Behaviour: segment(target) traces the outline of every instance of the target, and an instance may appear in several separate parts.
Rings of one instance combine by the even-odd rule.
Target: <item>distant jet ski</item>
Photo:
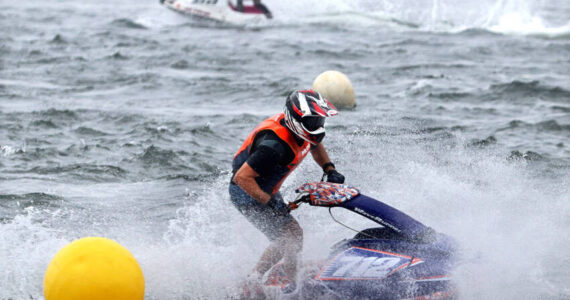
[[[243,12],[238,11],[235,5],[228,1],[226,2],[222,0],[160,0],[160,3],[166,7],[180,13],[191,16],[206,19],[237,25],[255,24],[265,22],[266,18],[262,10],[252,5],[251,6],[245,5],[243,7]]]
[[[299,196],[295,202],[289,204],[293,210],[302,202],[306,202],[313,206],[342,207],[379,224],[380,226],[359,231],[354,237],[343,240],[334,245],[329,256],[309,273],[302,276],[297,284],[295,299],[450,299],[457,297],[450,273],[453,267],[456,250],[456,242],[450,237],[435,231],[400,211],[382,202],[362,194],[355,188],[339,184],[320,182],[306,184],[297,189]],[[264,276],[265,290],[269,292],[277,287],[284,287],[290,282],[278,264]]]

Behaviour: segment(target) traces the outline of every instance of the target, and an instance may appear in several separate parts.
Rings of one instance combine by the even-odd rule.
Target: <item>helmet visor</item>
[[[301,121],[306,130],[312,132],[320,129],[324,127],[325,122],[325,118],[324,117],[310,116],[306,116],[308,117],[303,117]]]

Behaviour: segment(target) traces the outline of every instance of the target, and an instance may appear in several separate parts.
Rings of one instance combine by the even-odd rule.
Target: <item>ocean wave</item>
[[[33,174],[48,175],[53,174],[63,177],[67,176],[77,180],[83,180],[97,182],[112,182],[126,177],[129,172],[117,166],[109,165],[104,165],[84,163],[78,163],[63,166],[47,167],[35,167],[28,170],[17,171],[11,172],[18,174],[22,173],[29,174],[27,173]]]
[[[79,111],[70,110],[66,109],[59,109],[51,108],[47,110],[37,111],[35,111],[31,114],[35,117],[39,117],[41,118],[50,117],[55,118],[59,120],[77,120],[78,118],[78,113]],[[85,110],[80,110],[83,111]]]
[[[497,23],[486,28],[489,31],[503,34],[520,35],[527,35],[547,37],[555,37],[559,38],[564,37],[570,37],[570,22],[561,26],[549,26],[545,24],[542,18],[526,14],[514,13],[507,13],[501,17]]]
[[[0,194],[0,204],[9,201],[21,201],[19,202],[25,201],[29,203],[42,203],[42,202],[46,203],[50,201],[61,200],[64,198],[53,194],[44,193],[38,193],[15,194]]]
[[[133,29],[146,29],[148,28],[144,25],[133,20],[126,18],[118,18],[120,19],[116,19],[111,22],[111,25],[118,27]]]
[[[508,123],[506,127],[498,129],[497,128],[497,132],[514,129],[521,129],[521,128],[529,130],[534,130],[548,132],[566,132],[566,131],[570,132],[570,124],[561,124],[555,120],[547,120],[535,123],[526,122],[519,120],[513,120]]]
[[[83,126],[81,126],[74,130],[77,134],[89,136],[104,136],[108,135],[108,133],[92,128]]]
[[[20,80],[8,79],[1,79],[0,77],[0,87],[4,88],[7,87],[33,88],[50,90],[64,88],[61,86],[55,85],[51,83],[47,82],[39,81]]]
[[[103,116],[105,122],[114,122],[121,127],[121,125],[135,124],[137,122],[142,118],[142,116],[135,114],[122,114],[108,113]]]
[[[570,124],[562,125],[557,122],[558,121],[552,120],[547,120],[535,124],[535,127],[542,130],[549,131],[569,131],[570,133]]]
[[[302,18],[302,22],[310,24],[337,26],[341,29],[345,29],[347,24],[354,26],[380,26],[384,29],[409,30],[416,30],[424,32],[433,32],[462,33],[466,31],[510,35],[522,35],[537,36],[549,38],[570,38],[570,23],[562,24],[548,24],[543,16],[548,9],[539,3],[525,2],[487,0],[477,1],[464,1],[459,3],[455,1],[442,1],[420,0],[414,1],[411,6],[409,2],[393,1],[372,2],[363,0],[341,1],[324,6],[314,2],[314,8],[308,12],[303,8],[308,4],[293,3],[287,2],[287,5],[271,4],[277,10],[283,10],[282,15],[291,16],[310,16],[310,18]],[[299,23],[299,18],[284,17],[284,24]]]
[[[32,192],[34,193],[14,194],[0,194],[0,224],[12,221],[17,215],[25,214],[30,211],[30,209],[51,207],[52,208],[60,206],[60,202],[65,198],[56,195],[39,192]]]
[[[258,116],[252,114],[246,113],[232,117],[224,124],[230,125],[237,124],[241,124],[246,125],[255,124],[259,123],[262,119]]]
[[[173,181],[176,180],[182,180],[192,182],[196,181],[207,182],[211,182],[223,173],[223,171],[215,167],[211,166],[208,169],[212,172],[206,173],[208,174],[203,173],[181,174],[169,174],[162,176],[156,179],[163,180]]]
[[[79,116],[76,111],[68,110],[49,109],[47,110],[39,111],[35,111],[30,114],[23,114],[18,116],[18,119],[31,119],[29,123],[31,127],[35,127],[41,129],[56,129],[78,120]]]
[[[175,136],[181,133],[182,129],[180,128],[182,127],[180,123],[176,122],[159,123],[152,121],[154,122],[145,122],[143,126],[146,133],[148,133],[156,137],[160,137],[164,138],[166,135]]]
[[[195,148],[191,153],[184,150],[168,149],[156,145],[152,145],[145,148],[142,153],[135,155],[135,159],[130,161],[130,169],[133,172],[138,172],[146,177],[151,177],[157,179],[177,179],[179,174],[189,174],[187,180],[193,180],[194,176],[212,176],[220,173],[219,160],[216,156],[217,152],[214,148],[207,146],[203,149]],[[174,177],[169,177],[173,174],[178,174]],[[196,144],[195,147],[201,147]]]
[[[120,51],[116,51],[114,54],[107,56],[107,58],[115,60],[126,60],[129,58],[121,53]]]
[[[191,128],[190,131],[193,135],[195,135],[207,137],[214,137],[219,135],[213,130],[209,124],[204,124],[206,125],[202,125]]]
[[[559,111],[565,113],[570,113],[570,106],[563,106],[555,105],[551,107],[553,108],[552,109],[556,111]]]
[[[515,151],[511,151],[510,156],[509,154],[508,159],[513,160],[517,160],[536,161],[540,161],[545,160],[545,157],[541,155],[538,153],[531,151],[521,152],[517,150],[513,150]]]
[[[19,154],[24,153],[26,152],[25,147],[15,147],[4,145],[0,145],[0,153],[2,153],[2,156],[6,157],[10,156],[14,154]],[[1,165],[1,161],[0,163]]]
[[[495,25],[489,26],[473,24],[468,26],[439,26],[434,28],[432,27],[419,27],[419,31],[427,32],[459,34],[475,35],[475,36],[492,34],[497,35],[511,35],[528,36],[549,39],[566,39],[570,38],[570,24],[568,25],[557,27],[541,27],[535,28],[527,26],[505,25]]]
[[[506,95],[520,97],[537,96],[535,97],[541,96],[547,99],[570,99],[570,91],[569,91],[557,86],[549,86],[542,84],[537,80],[525,82],[527,81],[523,81],[515,80],[507,83],[495,84],[490,86],[490,89],[493,93],[501,95]]]
[[[474,64],[466,63],[419,63],[415,64],[407,64],[395,67],[394,70],[404,71],[422,69],[465,69],[472,68]],[[422,45],[427,45],[427,43],[423,43]],[[432,45],[436,47],[439,45]]]
[[[54,121],[47,119],[49,120],[37,120],[30,122],[30,124],[32,127],[36,127],[44,129],[54,129],[59,127]]]
[[[187,156],[188,153],[181,151],[176,151],[168,149],[163,149],[154,145],[152,145],[146,148],[145,148],[143,153],[139,155],[139,159],[143,164],[144,167],[151,167],[164,168],[172,170],[189,169],[184,161],[180,156]]]
[[[49,42],[49,43],[54,44],[61,44],[59,45],[67,44],[67,42],[63,37],[61,34],[56,34]]]
[[[67,55],[63,55],[65,56],[58,56],[41,58],[36,60],[31,61],[31,63],[35,64],[39,64],[52,65],[62,64],[73,61],[73,58]]]
[[[185,70],[183,69],[188,69],[190,66],[189,62],[187,60],[181,59],[183,60],[179,60],[171,64],[170,67],[174,69]]]
[[[497,140],[495,136],[490,136],[486,138],[478,140],[473,140],[469,145],[469,146],[476,147],[484,147],[496,144],[497,142]]]
[[[429,94],[428,92],[428,97],[433,98],[440,100],[447,100],[454,101],[460,99],[471,98],[475,96],[474,94],[466,92],[430,92]]]

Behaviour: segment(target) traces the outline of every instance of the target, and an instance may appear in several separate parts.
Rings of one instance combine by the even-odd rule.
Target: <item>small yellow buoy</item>
[[[317,76],[313,83],[313,89],[320,93],[338,108],[352,108],[356,105],[355,100],[354,90],[351,82],[347,76],[339,71],[330,70],[324,72]]]
[[[109,239],[98,237],[87,237],[74,241],[63,248],[55,255],[48,267],[44,279],[44,296],[46,300],[142,300],[144,296],[144,279],[142,271],[134,256],[125,248],[116,242]]]

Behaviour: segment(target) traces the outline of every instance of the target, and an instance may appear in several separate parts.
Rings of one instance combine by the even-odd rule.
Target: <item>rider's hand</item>
[[[343,184],[345,180],[345,177],[340,173],[334,169],[330,169],[326,174],[327,174],[327,182]]]
[[[273,194],[267,204],[267,205],[273,209],[277,214],[285,216],[286,215],[290,213],[290,209],[288,205],[285,204],[283,200],[278,194]]]

